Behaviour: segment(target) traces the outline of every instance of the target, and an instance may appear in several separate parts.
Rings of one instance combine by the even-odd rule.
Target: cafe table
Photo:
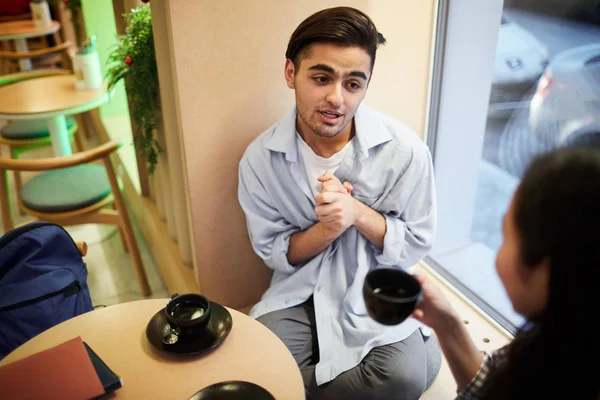
[[[60,28],[60,23],[56,21],[52,21],[48,26],[39,26],[35,24],[33,20],[18,20],[14,21],[4,22],[0,23],[0,41],[6,41],[10,40],[14,41],[16,51],[21,52],[28,52],[27,39],[56,33]],[[32,70],[31,59],[21,59],[19,62],[19,66],[22,71]],[[59,38],[56,34],[54,38]]]
[[[109,101],[111,93],[103,87],[90,90],[77,90],[75,87],[76,75],[55,75],[27,80],[0,87],[0,119],[17,120],[46,120],[55,156],[68,156],[73,154],[67,125],[66,116],[79,114],[95,109]]]
[[[294,358],[280,339],[266,327],[251,317],[226,307],[233,320],[231,330],[223,342],[211,352],[196,356],[166,353],[152,346],[146,337],[146,327],[155,314],[165,307],[168,299],[147,299],[100,308],[70,319],[47,330],[20,346],[0,361],[0,367],[62,343],[79,335],[114,372],[122,377],[123,386],[115,392],[114,399],[188,399],[200,390],[215,383],[234,380],[255,383],[268,391],[278,400],[304,400],[305,396],[302,378]]]

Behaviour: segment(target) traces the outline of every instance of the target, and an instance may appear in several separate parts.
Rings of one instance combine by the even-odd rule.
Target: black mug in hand
[[[412,275],[398,268],[379,268],[369,272],[365,279],[363,287],[363,295],[367,310],[371,318],[384,325],[398,325],[408,318],[413,312],[419,302],[422,295],[422,287],[418,280]]]

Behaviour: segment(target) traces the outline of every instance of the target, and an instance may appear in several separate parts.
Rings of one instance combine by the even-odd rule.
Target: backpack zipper
[[[21,302],[11,305],[0,308],[0,312],[5,312],[14,310],[23,307],[31,305],[56,296],[63,294],[64,298],[67,298],[74,295],[78,294],[82,290],[81,286],[77,280],[76,280],[60,290],[41,296]]]

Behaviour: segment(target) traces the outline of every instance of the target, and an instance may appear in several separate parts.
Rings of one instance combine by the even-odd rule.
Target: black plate
[[[231,315],[227,309],[218,303],[211,302],[211,312],[210,319],[205,330],[201,334],[190,336],[180,336],[177,342],[173,344],[167,344],[163,343],[163,333],[165,325],[168,323],[163,308],[152,317],[147,326],[146,333],[147,338],[153,347],[161,351],[172,353],[185,354],[198,354],[209,351],[222,343],[228,335],[232,327],[232,319]]]
[[[214,384],[203,389],[193,395],[189,400],[261,400],[275,400],[275,398],[265,389],[253,383],[242,381],[227,381]]]

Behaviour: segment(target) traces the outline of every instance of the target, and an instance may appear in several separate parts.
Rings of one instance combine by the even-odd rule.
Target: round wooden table
[[[15,21],[12,21],[0,23],[0,41],[13,40],[15,44],[16,51],[23,52],[28,51],[27,43],[26,39],[56,33],[60,28],[60,23],[56,21],[52,21],[50,25],[46,26],[37,26],[33,20],[19,20]],[[19,66],[22,71],[31,70],[32,67],[30,59],[21,59],[19,62]]]
[[[294,358],[279,338],[259,322],[244,314],[228,308],[233,320],[232,330],[223,343],[213,351],[204,355],[179,357],[173,354],[163,354],[154,349],[148,341],[145,334],[147,324],[154,314],[165,306],[169,299],[154,299],[130,302],[98,309],[63,322],[26,342],[3,359],[0,366],[10,363],[79,336],[123,379],[123,386],[115,392],[115,399],[188,399],[201,389],[217,382],[231,380],[240,380],[252,382],[265,388],[278,400],[292,399],[303,400],[305,396],[302,378]]]
[[[92,90],[76,90],[75,85],[76,77],[72,75],[58,75],[23,81],[0,87],[0,118],[13,120],[46,119],[55,155],[60,156],[67,156],[72,154],[72,150],[66,120],[66,115],[79,114],[96,108],[109,101],[110,93],[103,88]]]

